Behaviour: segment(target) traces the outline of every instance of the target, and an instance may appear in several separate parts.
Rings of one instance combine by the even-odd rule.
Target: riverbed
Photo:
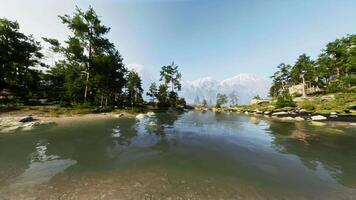
[[[219,113],[199,111],[188,112],[165,112],[137,117],[110,118],[92,121],[82,121],[39,127],[32,130],[0,135],[0,199],[356,199],[356,127],[333,124],[321,124],[305,121],[298,122],[281,120],[259,116],[251,116],[234,113]]]

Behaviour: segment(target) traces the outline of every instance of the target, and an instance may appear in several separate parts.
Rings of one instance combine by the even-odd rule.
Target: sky
[[[0,0],[0,17],[19,21],[22,31],[28,34],[33,34],[36,38],[47,37],[56,38],[63,42],[68,36],[68,31],[58,18],[58,15],[72,14],[76,6],[85,9],[90,5],[94,8],[104,24],[112,28],[108,37],[116,46],[122,55],[127,66],[134,68],[150,81],[157,78],[161,66],[169,64],[173,61],[178,65],[183,75],[183,80],[192,80],[209,76],[217,80],[222,80],[241,73],[249,73],[265,79],[272,75],[279,63],[283,62],[293,64],[301,53],[305,53],[313,58],[317,56],[327,43],[345,35],[356,33],[356,0],[350,0],[183,0],[82,0],[78,1],[70,0]]]

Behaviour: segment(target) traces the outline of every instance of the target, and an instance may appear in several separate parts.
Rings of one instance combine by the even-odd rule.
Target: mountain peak
[[[238,96],[239,104],[248,104],[253,97],[257,95],[263,97],[267,97],[270,84],[269,82],[256,76],[252,74],[245,73],[241,73],[229,78],[223,80],[219,82],[215,80],[210,77],[205,77],[201,78],[191,81],[187,81],[183,83],[182,92],[182,96],[186,99],[187,103],[192,104],[197,104],[201,103],[205,99],[210,104],[214,104],[216,100],[216,94],[221,93],[233,96]]]

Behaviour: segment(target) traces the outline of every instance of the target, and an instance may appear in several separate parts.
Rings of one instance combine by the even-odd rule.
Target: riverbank
[[[161,108],[150,106],[135,107],[122,109],[100,110],[88,107],[62,107],[54,105],[55,106],[25,106],[10,110],[0,111],[0,133],[14,133],[19,130],[31,130],[36,127],[43,125],[60,124],[71,124],[81,122],[126,117],[132,117],[141,118],[147,115],[152,115],[156,112],[169,110],[171,111],[182,112],[186,111],[188,107],[186,108]]]
[[[311,96],[307,98],[294,98],[295,107],[283,107],[281,108],[277,106],[275,101],[261,101],[252,105],[242,105],[238,106],[217,108],[200,106],[195,108],[197,110],[210,110],[216,112],[234,112],[247,114],[262,115],[277,118],[284,120],[305,121],[305,120],[329,122],[333,122],[356,123],[356,93],[336,93],[334,94],[316,96]]]
[[[81,122],[85,121],[89,121],[107,119],[125,117],[134,117],[138,114],[147,113],[149,109],[138,108],[122,109],[114,109],[109,111],[105,111],[105,110],[101,112],[91,108],[85,107],[66,108],[58,106],[26,106],[0,112],[0,133],[14,133],[19,130],[31,130],[36,127],[44,125],[59,124],[68,124]]]

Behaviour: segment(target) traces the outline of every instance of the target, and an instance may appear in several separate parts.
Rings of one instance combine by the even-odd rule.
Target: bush
[[[310,111],[314,111],[316,108],[316,104],[315,102],[306,100],[306,101],[301,102],[300,107],[303,109]]]
[[[277,100],[275,106],[276,104],[276,108],[290,107],[294,107],[296,106],[295,101],[294,103],[292,96],[288,93],[290,92],[283,92],[279,97],[278,95]]]
[[[346,88],[343,83],[338,81],[339,82],[333,82],[328,85],[326,91],[328,93],[332,93],[343,92],[347,89]]]

